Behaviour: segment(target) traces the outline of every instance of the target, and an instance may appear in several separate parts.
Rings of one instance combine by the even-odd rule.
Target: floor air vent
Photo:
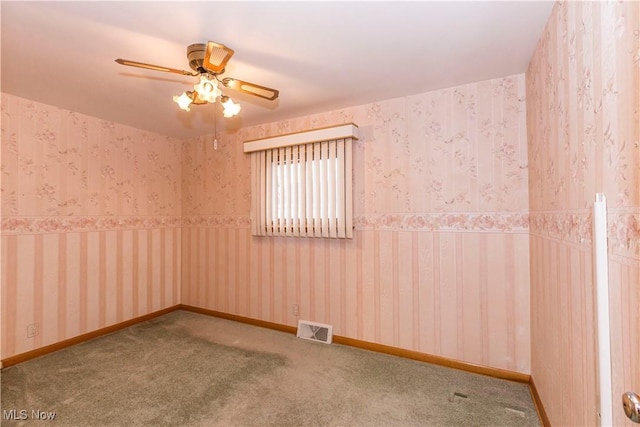
[[[299,338],[331,344],[332,340],[332,326],[313,322],[300,320],[298,323],[297,336]]]

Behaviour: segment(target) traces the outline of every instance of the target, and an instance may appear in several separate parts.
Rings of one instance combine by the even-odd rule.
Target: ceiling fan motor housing
[[[202,43],[198,43],[196,44],[192,44],[187,47],[187,56],[189,63],[190,68],[198,72],[202,72],[203,67],[203,63],[206,50],[206,44]]]

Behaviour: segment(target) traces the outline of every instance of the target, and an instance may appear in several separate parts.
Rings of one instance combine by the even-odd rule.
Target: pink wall
[[[1,357],[5,358],[168,307],[179,303],[181,240],[180,218],[181,214],[181,145],[180,141],[4,94],[2,94],[2,156],[1,183],[2,199],[1,268],[2,274]],[[40,332],[36,337],[27,338],[27,324],[38,323]]]
[[[281,122],[247,128],[221,139],[215,151],[210,136],[186,142],[183,166],[183,236],[182,303],[288,325],[295,325],[298,318],[292,315],[291,306],[299,303],[301,319],[333,324],[335,334],[524,373],[530,372],[529,317],[529,256],[525,90],[523,74]],[[249,157],[242,152],[242,141],[347,122],[353,122],[360,126],[361,140],[354,147],[355,235],[354,240],[329,240],[298,238],[256,238],[249,234]]]
[[[531,224],[531,306],[532,374],[552,425],[597,425],[598,392],[596,371],[595,310],[591,233],[591,208],[597,192],[605,192],[609,209],[609,264],[612,346],[614,425],[632,425],[621,410],[620,397],[624,391],[640,391],[640,228],[640,2],[565,2],[556,5],[531,62],[527,75],[527,98]]]

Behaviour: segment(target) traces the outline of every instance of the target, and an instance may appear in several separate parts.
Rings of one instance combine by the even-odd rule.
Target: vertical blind
[[[346,137],[303,143],[290,143],[283,145],[262,143],[261,149],[253,151],[254,147],[245,145],[245,151],[251,150],[252,190],[252,234],[259,236],[296,236],[338,238],[353,238],[352,215],[352,144],[353,132]],[[291,141],[299,140],[299,136]]]

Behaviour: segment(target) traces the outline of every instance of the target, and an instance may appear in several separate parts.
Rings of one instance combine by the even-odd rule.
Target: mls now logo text
[[[4,420],[26,420],[30,419],[37,420],[46,420],[50,421],[55,419],[57,413],[53,412],[49,412],[38,410],[33,410],[29,411],[25,409],[17,410],[19,409],[11,409],[9,410],[3,410],[2,415]]]

